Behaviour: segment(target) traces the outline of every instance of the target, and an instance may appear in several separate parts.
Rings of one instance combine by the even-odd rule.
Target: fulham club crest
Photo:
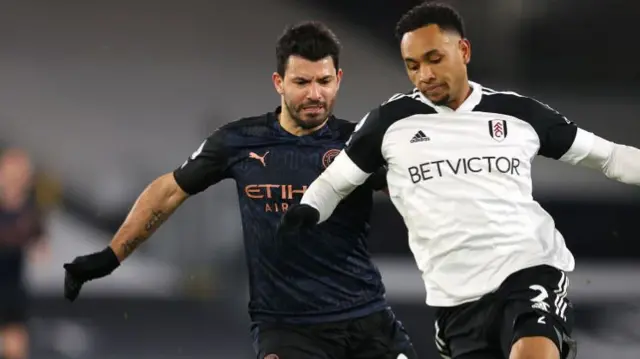
[[[495,140],[499,142],[503,141],[507,136],[507,124],[506,120],[500,120],[494,119],[496,120],[490,120],[488,124],[489,126],[489,133],[491,137]]]

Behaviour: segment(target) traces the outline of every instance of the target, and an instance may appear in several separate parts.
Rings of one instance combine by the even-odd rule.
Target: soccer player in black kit
[[[224,179],[233,178],[237,184],[243,227],[246,257],[249,269],[250,297],[249,310],[255,349],[259,359],[346,358],[397,359],[417,357],[408,336],[388,306],[380,273],[372,262],[366,246],[373,191],[385,187],[384,176],[376,177],[347,197],[328,221],[315,229],[298,235],[277,232],[279,220],[289,206],[298,203],[307,187],[331,162],[354,130],[355,124],[334,117],[331,113],[342,75],[339,65],[340,45],[334,34],[321,23],[307,22],[287,29],[276,44],[277,70],[273,75],[273,83],[282,100],[277,110],[259,116],[244,118],[222,126],[207,138],[182,166],[152,182],[140,196],[129,215],[109,246],[103,251],[79,257],[66,265],[65,296],[73,301],[86,281],[108,275],[145,240],[189,197]]]
[[[29,318],[29,291],[24,282],[25,266],[28,260],[38,260],[45,259],[47,252],[47,243],[45,239],[44,216],[38,205],[36,192],[34,186],[34,167],[29,157],[23,150],[12,148],[0,152],[0,359],[26,359],[29,355],[29,335],[26,324]]]

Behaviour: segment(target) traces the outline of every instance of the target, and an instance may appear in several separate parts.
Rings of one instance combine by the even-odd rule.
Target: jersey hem
[[[277,322],[291,324],[309,324],[333,322],[355,319],[367,316],[374,313],[388,309],[389,305],[383,297],[372,302],[356,307],[337,312],[312,314],[276,313],[269,313],[253,311],[249,313],[251,321],[255,323],[265,322],[270,323]]]
[[[446,296],[441,297],[441,299],[434,299],[427,294],[426,303],[429,307],[435,307],[439,308],[444,307],[453,307],[479,300],[486,295],[496,291],[505,281],[508,278],[512,275],[520,271],[533,267],[545,265],[550,266],[565,272],[571,272],[573,269],[565,269],[555,263],[551,263],[551,261],[542,261],[540,262],[533,262],[523,266],[519,266],[512,270],[507,274],[501,280],[497,285],[489,289],[484,293],[476,296],[464,298],[456,300]]]

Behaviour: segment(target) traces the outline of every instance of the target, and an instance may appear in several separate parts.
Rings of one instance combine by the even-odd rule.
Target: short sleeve
[[[384,160],[381,151],[382,140],[386,129],[383,125],[381,114],[381,108],[376,108],[363,117],[357,125],[352,135],[346,143],[345,152],[349,157],[363,172],[372,173],[384,164]]]
[[[369,177],[367,181],[370,185],[373,190],[376,191],[384,190],[388,186],[386,177],[388,170],[386,166],[382,166]]]
[[[537,133],[540,141],[540,148],[538,152],[539,155],[553,159],[560,159],[573,146],[578,130],[578,126],[574,123],[570,121],[562,114],[548,106],[531,99],[531,115],[530,122]]]
[[[384,137],[389,127],[397,121],[419,114],[431,114],[435,113],[435,109],[419,101],[413,95],[397,94],[392,97],[380,106],[370,112],[357,124],[353,134],[346,144],[345,152],[348,156],[362,171],[370,174],[375,172],[381,167],[385,166],[386,162],[382,153],[382,146]]]
[[[230,177],[229,171],[230,163],[230,152],[228,147],[225,142],[225,131],[221,130],[217,130],[206,139],[202,143],[190,157],[178,168],[174,172],[175,179],[179,186],[187,193],[191,195],[201,192],[222,180]]]

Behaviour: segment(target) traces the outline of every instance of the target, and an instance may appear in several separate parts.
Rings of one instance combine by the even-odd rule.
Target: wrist
[[[114,243],[111,243],[108,247],[103,250],[105,253],[108,250],[113,254],[118,262],[119,263],[120,263],[125,260],[126,256],[125,254],[119,251]]]
[[[99,252],[95,254],[96,261],[95,274],[100,277],[108,275],[120,266],[120,262],[116,254],[110,246],[107,246],[106,248]]]
[[[114,268],[120,265],[120,260],[115,252],[111,246],[108,246],[100,252],[103,256],[105,259],[105,263],[107,263],[111,266],[114,266]]]

